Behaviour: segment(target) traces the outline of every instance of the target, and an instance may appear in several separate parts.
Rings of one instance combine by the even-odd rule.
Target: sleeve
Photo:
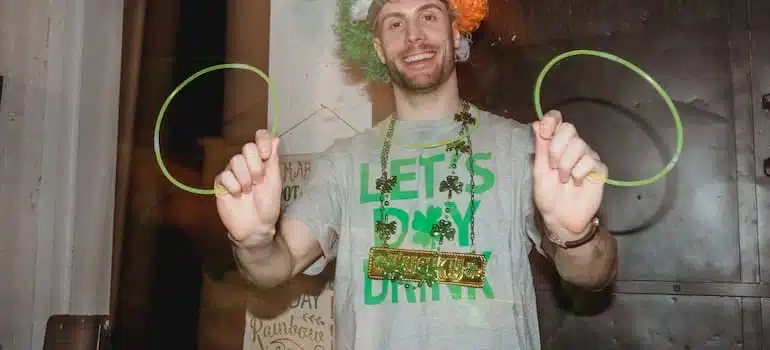
[[[517,197],[513,198],[514,204],[513,203],[514,212],[518,214],[519,225],[518,229],[524,236],[525,241],[530,244],[527,250],[530,251],[533,247],[543,256],[547,256],[541,245],[542,241],[542,235],[536,223],[536,207],[534,203],[533,192],[532,169],[534,158],[534,136],[530,125],[517,124],[514,128],[512,140],[512,150],[523,150],[522,156],[516,158],[514,162],[514,180],[517,187]]]
[[[338,241],[342,217],[341,209],[344,196],[345,162],[339,147],[335,144],[313,159],[310,163],[310,171],[301,188],[299,196],[284,208],[283,216],[306,224],[310,230],[314,238],[319,242],[323,252],[322,256],[303,272],[308,275],[316,275],[323,271],[327,264],[337,256]]]

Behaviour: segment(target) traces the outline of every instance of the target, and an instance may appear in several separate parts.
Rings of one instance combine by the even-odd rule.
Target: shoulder
[[[479,110],[480,118],[480,130],[484,131],[488,134],[480,136],[484,138],[488,137],[487,135],[496,135],[496,141],[498,149],[505,154],[505,159],[511,166],[514,172],[512,179],[520,179],[514,181],[519,181],[528,179],[534,155],[534,136],[531,123],[526,124],[510,118],[505,118],[490,112]]]
[[[374,128],[370,128],[355,135],[336,139],[322,152],[326,154],[337,155],[354,156],[362,150],[371,148],[374,139],[378,138],[379,136]]]
[[[477,108],[480,122],[480,129],[493,134],[500,138],[504,139],[512,150],[528,150],[523,153],[529,153],[533,152],[534,141],[533,137],[531,124],[526,124],[510,118],[506,118],[484,110]]]
[[[351,136],[336,139],[323,151],[318,154],[316,158],[320,161],[326,162],[338,168],[338,170],[347,171],[343,169],[351,164],[357,159],[366,158],[367,153],[381,146],[375,142],[380,137],[376,129],[371,128]]]

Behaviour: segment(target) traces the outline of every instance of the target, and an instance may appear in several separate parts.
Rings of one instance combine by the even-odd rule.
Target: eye
[[[397,20],[392,20],[388,22],[386,27],[389,29],[395,29],[400,27],[401,25],[401,21]]]
[[[432,14],[426,14],[423,16],[424,20],[429,21],[434,21],[436,20],[436,16]]]

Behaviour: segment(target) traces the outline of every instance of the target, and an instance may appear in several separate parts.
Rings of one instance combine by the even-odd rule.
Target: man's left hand
[[[535,139],[535,158],[533,168],[533,186],[535,203],[548,230],[567,240],[574,240],[586,232],[602,201],[604,181],[607,177],[607,168],[601,161],[597,153],[591,149],[585,141],[580,138],[574,125],[563,121],[561,113],[557,111],[550,111],[532,125]]]

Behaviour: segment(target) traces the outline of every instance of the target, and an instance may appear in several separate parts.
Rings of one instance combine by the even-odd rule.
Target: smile
[[[427,52],[429,53],[423,53],[405,57],[404,61],[408,63],[411,63],[432,58],[436,55],[432,52]]]

